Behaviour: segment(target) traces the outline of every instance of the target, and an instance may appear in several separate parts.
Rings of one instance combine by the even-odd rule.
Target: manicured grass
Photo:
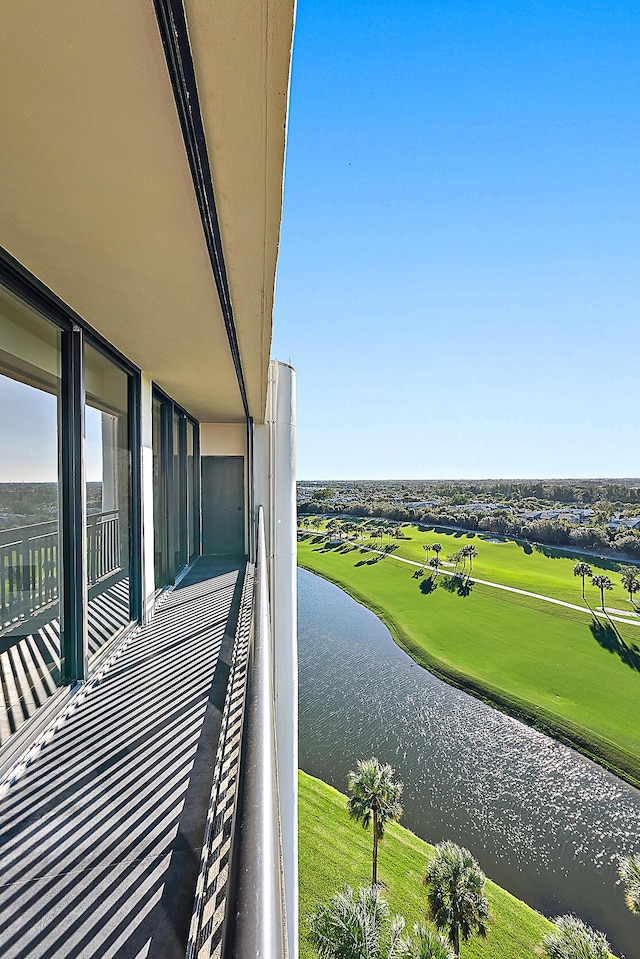
[[[548,596],[582,606],[582,579],[573,575],[573,566],[580,561],[588,562],[594,573],[608,575],[614,586],[613,590],[604,592],[606,606],[633,613],[634,608],[620,582],[619,569],[621,564],[611,560],[603,560],[567,550],[533,546],[512,540],[492,543],[493,534],[434,531],[424,531],[408,525],[401,528],[405,538],[399,540],[393,554],[422,563],[425,557],[424,544],[440,543],[442,547],[441,559],[445,559],[466,544],[476,545],[479,555],[473,560],[473,575],[479,578]],[[592,607],[600,606],[600,592],[587,578],[585,585],[585,598]],[[373,522],[362,521],[362,526],[371,526]],[[376,545],[370,540],[366,540],[367,545]],[[384,544],[389,540],[385,535]]]
[[[333,581],[374,611],[389,627],[395,639],[413,658],[435,674],[572,745],[636,785],[640,785],[640,628],[616,622],[615,629],[579,612],[486,586],[472,584],[468,596],[449,591],[454,581],[442,575],[431,579],[433,590],[425,593],[427,576],[416,580],[413,568],[387,557],[380,560],[352,545],[327,550],[319,537],[309,536],[299,543],[299,564]]]
[[[345,796],[323,782],[300,772],[299,777],[300,953],[302,959],[313,959],[315,954],[306,938],[307,919],[321,901],[326,901],[347,882],[353,888],[369,884],[371,871],[371,833],[348,818]],[[407,920],[407,931],[411,930],[414,922],[425,919],[426,896],[423,878],[432,847],[398,824],[390,824],[379,848],[379,878],[384,884],[392,914],[399,913]],[[545,918],[488,880],[485,889],[490,904],[491,922],[487,940],[476,939],[462,946],[461,957],[484,959],[535,959],[535,949],[552,926]]]

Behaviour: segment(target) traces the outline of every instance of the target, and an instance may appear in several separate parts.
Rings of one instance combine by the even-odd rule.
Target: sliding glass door
[[[132,455],[130,438],[129,377],[125,371],[100,351],[87,343],[85,347],[85,412],[86,537],[87,551],[86,563],[88,652],[90,668],[107,643],[119,635],[132,619],[131,604],[131,549],[130,530],[132,526]]]
[[[0,707],[0,746],[51,696],[61,681],[64,643],[61,604],[64,574],[60,534],[61,466],[60,437],[61,405],[61,332],[6,291],[0,290]]]
[[[182,410],[160,391],[155,391],[153,399],[154,524],[155,554],[155,581],[157,589],[172,584],[178,572],[199,553],[199,485],[197,481],[197,425]]]

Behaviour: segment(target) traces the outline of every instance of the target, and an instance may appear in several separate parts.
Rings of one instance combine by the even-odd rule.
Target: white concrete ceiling
[[[155,15],[152,0],[67,0],[61,4],[30,0],[4,0],[0,36],[0,244],[202,422],[241,422],[243,411]],[[281,204],[287,100],[293,18],[293,0],[186,0],[186,8],[237,332],[251,413],[259,422],[263,418]]]

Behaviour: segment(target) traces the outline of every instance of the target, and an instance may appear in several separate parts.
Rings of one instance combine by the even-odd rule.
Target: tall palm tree
[[[613,589],[613,584],[610,578],[604,575],[593,576],[591,581],[593,585],[600,589],[601,593],[601,603],[603,611],[605,610],[604,591]]]
[[[620,879],[626,884],[625,900],[630,910],[634,913],[640,915],[640,852],[624,857],[620,860],[619,869],[619,873]]]
[[[423,548],[425,552],[425,561],[423,564],[423,569],[427,562],[428,562],[429,554],[431,548],[430,544],[425,544],[424,543]]]
[[[585,581],[586,577],[593,577],[593,571],[589,564],[585,562],[579,562],[574,565],[573,571],[574,576],[580,576],[582,579],[582,598],[585,599]]]
[[[468,941],[476,931],[482,937],[486,936],[489,913],[488,902],[484,894],[485,876],[470,852],[448,840],[435,846],[435,856],[428,866],[424,880],[428,887],[427,899],[429,916],[439,931],[446,934],[457,958],[460,952],[460,941]]]
[[[575,915],[564,915],[553,920],[556,929],[544,937],[543,944],[544,955],[550,959],[609,959],[610,953],[610,948],[605,936],[587,925]]]
[[[461,552],[465,558],[469,558],[469,576],[471,575],[473,567],[473,558],[478,555],[478,551],[476,547],[472,544],[468,544],[462,547]]]
[[[326,903],[321,904],[308,920],[308,932],[309,940],[321,959],[398,959],[403,953],[404,942],[401,937],[404,926],[404,919],[398,915],[391,918],[387,901],[381,897],[378,888],[360,888],[356,893],[347,885],[342,892],[338,892]]]
[[[640,590],[640,582],[638,578],[638,568],[633,566],[624,566],[620,568],[621,578],[621,582],[623,586],[628,592],[630,601],[633,602],[633,595]]]
[[[349,815],[367,829],[372,823],[373,831],[372,879],[372,889],[377,885],[378,842],[383,838],[385,825],[389,821],[398,821],[402,815],[401,797],[403,784],[392,779],[394,771],[390,765],[380,763],[376,757],[366,760],[358,760],[355,771],[351,771],[348,776],[347,786],[349,797],[347,804]]]
[[[432,559],[431,559],[429,564],[435,571],[436,577],[438,573],[438,569],[441,564],[438,554]]]

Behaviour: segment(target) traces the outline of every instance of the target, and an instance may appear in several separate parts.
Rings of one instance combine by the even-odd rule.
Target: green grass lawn
[[[306,939],[307,917],[312,914],[319,902],[327,900],[346,883],[355,888],[370,883],[371,867],[371,833],[348,818],[345,796],[326,784],[301,772],[299,776],[300,959],[312,959],[316,955]],[[379,848],[379,878],[384,885],[392,914],[399,913],[407,919],[407,931],[411,930],[414,922],[425,919],[426,896],[423,878],[432,847],[398,824],[390,824]],[[491,922],[487,940],[477,939],[461,946],[461,958],[492,959],[535,959],[537,948],[551,925],[545,918],[490,881],[484,887],[490,904]]]
[[[473,575],[479,578],[548,596],[579,605],[583,603],[581,578],[573,576],[573,567],[578,560],[588,562],[595,574],[608,575],[614,584],[613,590],[605,592],[606,606],[633,613],[634,608],[620,582],[619,570],[620,564],[612,560],[603,560],[580,554],[573,554],[569,549],[554,549],[550,547],[536,547],[512,540],[491,543],[494,534],[476,533],[423,531],[408,525],[401,528],[406,538],[399,540],[393,554],[422,563],[425,556],[423,544],[441,543],[442,547],[441,559],[445,559],[466,544],[475,544],[479,554],[473,561]],[[592,607],[600,606],[600,591],[586,580],[585,598]],[[362,521],[363,526],[372,526],[371,522]],[[372,541],[366,540],[367,545],[375,545]],[[385,536],[384,545],[389,540]]]
[[[450,589],[454,580],[442,575],[432,579],[433,591],[425,593],[427,576],[415,580],[413,568],[388,557],[380,559],[351,545],[328,550],[321,539],[312,535],[297,544],[299,564],[333,581],[370,608],[387,624],[398,643],[417,661],[436,674],[580,749],[634,784],[640,784],[640,628],[630,625],[601,623],[582,613],[487,586],[473,584],[465,597]]]

